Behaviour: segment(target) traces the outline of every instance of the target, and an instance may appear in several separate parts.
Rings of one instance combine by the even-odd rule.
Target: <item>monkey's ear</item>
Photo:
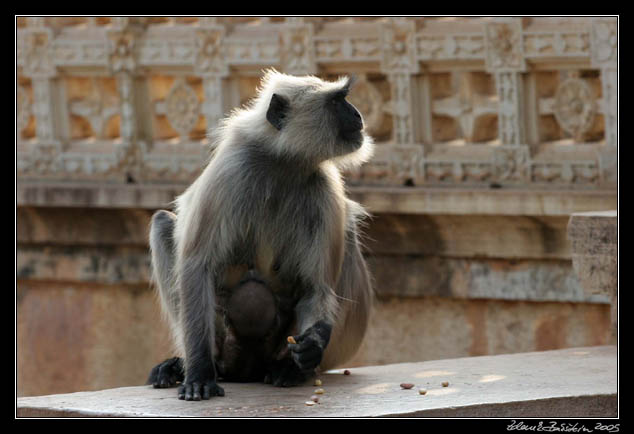
[[[281,130],[287,115],[288,110],[290,106],[289,102],[286,98],[282,96],[277,94],[273,94],[266,116],[267,120],[278,130]]]

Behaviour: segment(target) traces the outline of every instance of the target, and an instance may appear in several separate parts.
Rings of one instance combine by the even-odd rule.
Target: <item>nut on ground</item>
[[[442,387],[448,387],[449,383],[448,381],[444,381],[441,383]]]
[[[323,388],[319,388],[314,391],[315,394],[324,394],[325,390]]]
[[[421,395],[425,395],[427,392],[427,390],[425,389],[419,389],[419,394]]]
[[[319,379],[315,379],[314,384],[314,386],[320,386],[322,385],[322,381]]]
[[[401,383],[400,386],[401,388],[406,389],[410,389],[414,387],[414,384],[410,383]]]

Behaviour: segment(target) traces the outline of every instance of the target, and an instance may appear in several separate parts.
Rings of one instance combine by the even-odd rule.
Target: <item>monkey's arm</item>
[[[330,340],[330,336],[333,325],[332,316],[322,310],[323,306],[332,303],[332,301],[324,302],[320,294],[316,294],[311,288],[302,288],[303,291],[308,291],[295,307],[297,325],[300,335],[293,336],[295,343],[288,343],[289,356],[273,362],[265,381],[279,387],[295,386],[304,382],[313,374],[316,367],[320,364],[325,350]],[[333,294],[328,294],[333,296],[333,301],[337,301]]]
[[[302,372],[311,373],[320,364],[325,350],[329,342],[334,322],[331,315],[330,315],[322,309],[323,305],[332,303],[336,301],[334,293],[330,294],[321,294],[317,295],[308,293],[297,305],[296,311],[300,334],[294,337],[296,344],[290,344],[289,348],[293,359]],[[328,289],[321,289],[325,291]]]

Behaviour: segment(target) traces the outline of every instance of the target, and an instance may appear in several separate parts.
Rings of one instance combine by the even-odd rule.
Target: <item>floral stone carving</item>
[[[193,89],[182,79],[178,79],[169,92],[165,100],[166,114],[168,120],[174,129],[184,138],[194,127],[198,121],[200,113],[200,104],[197,96]]]
[[[561,83],[556,92],[553,108],[556,119],[563,129],[569,133],[577,140],[581,140],[583,133],[587,131],[593,124],[595,112],[595,105],[591,89],[583,80],[575,78],[570,78]]]

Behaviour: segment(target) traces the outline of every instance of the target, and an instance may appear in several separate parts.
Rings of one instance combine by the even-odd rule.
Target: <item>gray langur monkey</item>
[[[292,386],[306,381],[318,368],[328,370],[352,358],[360,345],[366,329],[373,296],[370,277],[360,247],[359,225],[367,215],[360,205],[346,197],[340,169],[362,164],[371,156],[373,147],[358,110],[345,99],[353,82],[347,76],[331,83],[313,76],[294,77],[268,69],[253,101],[224,120],[216,132],[216,146],[209,164],[188,189],[175,200],[175,213],[157,210],[152,219],[150,234],[153,276],[179,355],[154,367],[147,383],[166,388],[181,380],[177,397],[190,401],[225,395],[217,381],[265,381],[277,386]],[[286,343],[291,334],[296,343]]]

